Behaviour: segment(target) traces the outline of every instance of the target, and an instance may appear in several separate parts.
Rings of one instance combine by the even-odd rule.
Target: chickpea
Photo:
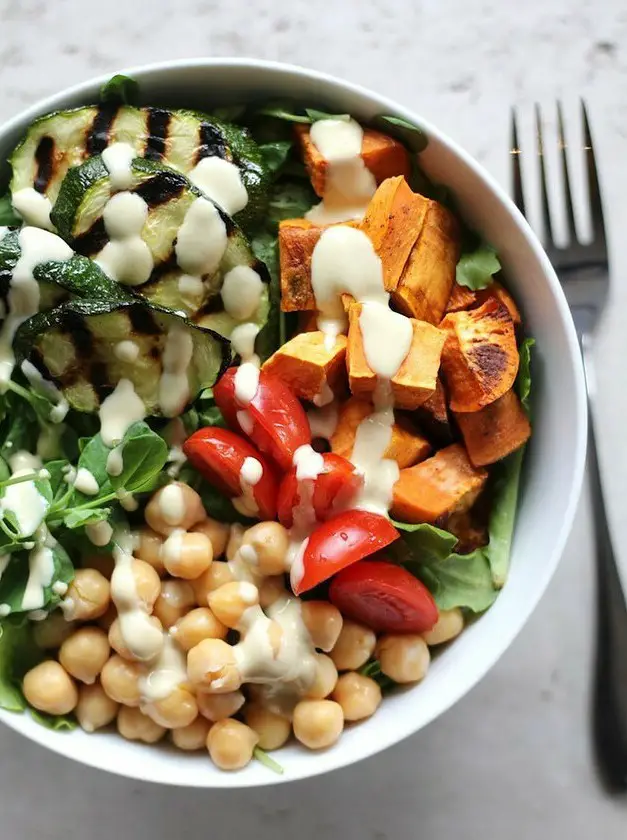
[[[208,603],[208,597],[211,592],[219,588],[225,584],[233,581],[233,575],[229,567],[227,562],[214,560],[207,570],[196,579],[190,582],[193,589],[197,605],[202,607],[206,607]]]
[[[421,633],[428,646],[433,646],[445,643],[453,639],[459,635],[463,629],[464,625],[464,617],[462,612],[458,607],[453,609],[440,611],[437,622],[431,630]]]
[[[113,655],[104,666],[101,673],[101,684],[106,694],[113,700],[126,706],[138,707],[140,703],[141,696],[139,682],[143,672],[141,666],[137,663],[129,661],[118,655]]]
[[[87,684],[93,684],[109,658],[110,648],[106,633],[99,627],[87,626],[79,629],[63,643],[59,651],[59,660],[67,672],[76,679]]]
[[[133,558],[131,562],[131,568],[134,580],[133,605],[135,605],[135,599],[139,600],[146,612],[151,613],[161,591],[161,581],[158,574],[150,564],[142,560]],[[113,582],[112,599],[116,605],[120,609],[128,606],[129,596],[126,587],[116,587],[116,576],[114,575]]]
[[[115,563],[112,554],[108,553],[101,553],[99,554],[92,554],[81,558],[80,562],[81,568],[90,568],[98,571],[108,580],[110,580],[115,566]]]
[[[382,699],[381,690],[378,684],[370,678],[354,672],[349,672],[340,676],[331,697],[342,707],[345,721],[358,721],[371,716],[378,708]]]
[[[82,569],[75,570],[75,575],[61,604],[64,615],[67,621],[74,620],[87,621],[95,619],[103,615],[107,611],[110,601],[110,583],[98,570],[86,568]]]
[[[162,739],[166,732],[165,728],[159,725],[146,715],[138,708],[130,708],[126,706],[122,706],[118,712],[117,721],[117,728],[119,733],[125,738],[132,741],[141,741],[148,744],[152,744],[157,742]]]
[[[210,691],[217,694],[235,691],[240,688],[242,680],[236,661],[233,648],[224,641],[217,639],[205,639],[188,652],[187,665],[189,679],[199,690]]]
[[[225,639],[228,631],[227,627],[220,622],[209,608],[197,608],[192,610],[184,616],[170,629],[175,640],[183,650],[188,651],[206,638]]]
[[[189,533],[175,532],[163,543],[163,562],[168,573],[175,577],[187,579],[196,579],[209,568],[213,559],[211,542],[208,537],[201,533]]]
[[[212,760],[221,770],[235,770],[240,769],[247,765],[252,758],[254,748],[258,742],[258,736],[249,726],[233,719],[217,721],[209,730],[206,745]]]
[[[210,694],[199,692],[196,697],[200,714],[212,722],[214,722],[234,716],[241,708],[245,702],[245,698],[241,691],[235,691],[222,694]]]
[[[280,598],[288,595],[285,585],[283,574],[264,578],[259,584],[259,602],[261,607],[265,609],[273,604]]]
[[[229,539],[226,548],[226,557],[227,561],[232,561],[239,550],[242,542],[244,531],[243,527],[238,524],[231,525]]]
[[[186,726],[171,730],[170,737],[173,743],[180,749],[187,751],[194,751],[206,748],[207,737],[211,723],[199,715],[194,721]]]
[[[110,604],[107,610],[102,616],[97,619],[96,624],[108,633],[111,626],[116,619],[118,615],[117,609],[113,603]]]
[[[372,656],[376,643],[376,637],[373,631],[366,627],[351,621],[345,620],[336,643],[333,648],[330,655],[339,671],[348,670],[357,670]]]
[[[203,521],[195,525],[191,530],[195,533],[201,533],[208,537],[212,545],[213,554],[213,558],[217,559],[223,555],[226,549],[230,534],[230,527],[227,523],[222,523],[210,518],[208,518]]]
[[[156,492],[147,504],[145,511],[145,519],[150,528],[162,535],[167,536],[173,531],[179,529],[186,531],[207,517],[199,495],[189,486],[181,482],[172,482]]]
[[[289,546],[289,535],[286,529],[278,522],[266,521],[253,526],[244,532],[239,552],[243,560],[253,566],[262,576],[277,575],[286,571],[286,556]]]
[[[333,650],[342,631],[343,619],[339,610],[333,605],[325,601],[306,601],[301,603],[301,611],[303,620],[311,637],[314,647],[326,652]]]
[[[139,544],[135,552],[138,558],[152,566],[161,578],[165,575],[165,568],[162,555],[163,537],[159,534],[149,528],[143,528],[139,535]]]
[[[93,732],[111,723],[116,717],[120,705],[107,695],[99,682],[89,685],[82,685],[79,689],[78,701],[75,711],[76,716],[81,727],[88,732]]]
[[[226,584],[209,594],[208,600],[209,606],[219,621],[230,628],[237,628],[240,623],[243,613],[249,608],[259,604],[259,593],[257,588],[254,584],[244,581],[235,581]]]
[[[302,744],[310,749],[319,749],[331,746],[339,739],[344,727],[344,720],[342,708],[338,703],[330,700],[301,700],[294,709],[293,726],[295,736]]]
[[[60,663],[52,660],[46,660],[37,665],[26,673],[23,682],[23,689],[24,695],[29,704],[40,711],[55,715],[66,715],[75,708],[78,701],[78,692],[74,682]]]
[[[54,649],[60,647],[65,640],[74,633],[77,625],[67,621],[61,611],[55,611],[48,616],[44,621],[33,623],[33,634],[34,640],[38,648],[42,650]]]
[[[189,611],[196,603],[193,590],[188,582],[167,579],[162,582],[161,592],[154,605],[153,613],[161,622],[165,629],[169,629]]]
[[[264,750],[272,750],[277,749],[284,745],[291,735],[291,724],[289,720],[258,704],[247,704],[244,711],[246,722],[255,732],[258,737],[258,745]]]
[[[427,644],[421,635],[385,635],[380,638],[377,647],[377,655],[383,673],[398,683],[418,682],[424,678],[428,669],[430,661],[430,656]]]
[[[125,641],[122,633],[120,619],[116,618],[110,626],[108,634],[108,642],[111,648],[124,659],[132,661],[145,661],[130,650]],[[151,625],[157,630],[162,631],[162,627],[161,623],[155,615],[146,617],[147,621]]]
[[[330,695],[334,689],[338,680],[338,671],[332,659],[328,656],[324,654],[317,654],[315,658],[316,666],[316,672],[314,681],[307,691],[306,696],[309,699],[323,699]]]
[[[193,722],[198,715],[198,707],[194,695],[188,690],[178,685],[170,694],[163,698],[151,702],[141,709],[159,725],[169,729],[174,729],[187,726]]]

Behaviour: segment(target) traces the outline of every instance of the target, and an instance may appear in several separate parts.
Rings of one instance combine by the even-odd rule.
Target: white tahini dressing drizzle
[[[386,515],[391,502],[393,486],[398,479],[399,470],[395,461],[383,457],[391,438],[394,415],[394,405],[390,382],[409,352],[412,340],[411,320],[389,308],[389,294],[385,291],[381,262],[367,236],[359,230],[339,226],[324,230],[312,254],[312,284],[318,309],[318,325],[331,341],[346,326],[346,320],[341,299],[342,292],[350,293],[361,306],[359,323],[366,360],[377,377],[377,386],[374,395],[375,412],[362,421],[357,430],[351,461],[364,476],[364,484],[356,506]]]
[[[225,276],[221,290],[221,295],[225,311],[237,321],[245,321],[251,318],[256,314],[260,301],[263,288],[263,284],[259,274],[249,266],[239,265],[230,270]]]
[[[118,142],[110,145],[102,151],[102,160],[109,173],[112,191],[128,190],[133,185],[133,176],[131,166],[132,161],[137,155],[133,147],[125,143]]]
[[[118,476],[122,474],[124,468],[123,455],[123,448],[120,446],[116,446],[108,453],[106,464],[106,471],[108,475],[114,476]]]
[[[113,529],[111,525],[105,521],[94,523],[92,523],[85,526],[85,531],[88,538],[92,544],[101,547],[108,545],[113,534]]]
[[[120,379],[113,392],[107,396],[100,406],[99,415],[103,442],[110,447],[118,444],[123,438],[128,428],[135,422],[143,420],[146,415],[146,409],[143,402],[136,393],[133,383],[127,379]]]
[[[90,471],[83,467],[79,467],[76,471],[73,483],[74,487],[81,492],[87,495],[97,495],[100,489],[97,481],[93,474]]]
[[[45,518],[49,505],[45,498],[39,493],[34,481],[24,481],[17,484],[7,486],[3,495],[0,499],[0,512],[11,512],[15,517],[21,536],[26,537],[35,534]],[[41,461],[28,454],[19,452],[9,460],[12,470],[11,478],[15,478],[33,474],[33,471],[41,467]]]
[[[26,187],[12,194],[12,204],[14,209],[21,217],[27,225],[51,231],[55,230],[50,218],[50,214],[52,207],[50,199],[43,194],[38,192],[33,187]]]
[[[124,191],[117,193],[110,198],[103,210],[103,219],[106,232],[110,239],[94,260],[109,276],[123,284],[132,286],[141,285],[148,280],[154,267],[154,260],[148,244],[142,239],[141,234],[148,215],[148,206],[141,196],[136,193]]]
[[[178,526],[183,520],[185,513],[185,499],[180,484],[176,483],[172,483],[167,485],[163,488],[159,497],[159,505],[160,511],[166,523],[173,527]]]
[[[115,345],[114,350],[114,354],[117,359],[124,362],[131,363],[137,360],[139,356],[139,345],[135,342],[131,340],[122,340]]]
[[[164,642],[164,633],[149,620],[149,614],[137,592],[133,570],[133,559],[132,555],[133,539],[128,533],[116,532],[114,537],[115,545],[113,552],[115,566],[111,579],[111,596],[117,608],[122,637],[126,645],[140,661],[149,661],[159,656],[163,648]]]
[[[336,402],[332,402],[322,407],[307,410],[307,417],[311,432],[312,438],[321,438],[329,441],[337,428],[338,418],[338,407]]]
[[[21,369],[33,389],[50,399],[55,404],[50,413],[50,418],[53,423],[61,423],[65,418],[69,409],[69,404],[59,389],[51,382],[45,379],[37,368],[30,361],[26,360],[21,363]]]
[[[311,127],[310,139],[327,162],[327,168],[323,201],[314,207],[306,214],[307,218],[318,224],[329,224],[363,217],[366,207],[376,188],[375,178],[365,165],[361,154],[363,131],[360,125],[354,120],[325,119],[314,122]]]
[[[34,271],[37,265],[49,261],[68,261],[73,255],[73,251],[65,242],[53,233],[34,227],[23,227],[17,236],[20,247],[20,256],[13,270],[7,300],[9,310],[0,330],[0,392],[11,377],[15,361],[12,344],[16,331],[23,322],[38,312],[40,297],[39,285],[34,277]]]
[[[54,559],[53,550],[56,542],[45,526],[41,525],[37,532],[36,544],[29,554],[28,560],[29,568],[29,573],[21,604],[22,610],[28,611],[41,609],[45,602],[45,589],[51,585],[54,574]]]
[[[230,216],[246,208],[248,197],[247,191],[242,181],[239,168],[234,164],[219,157],[215,156],[201,159],[187,176],[192,183],[224,209]]]
[[[228,239],[225,225],[219,212],[213,203],[199,196],[190,206],[185,215],[184,221],[178,231],[175,249],[178,265],[185,273],[198,277],[214,273],[217,269],[227,246]]]
[[[159,403],[164,416],[171,417],[179,415],[183,410],[190,396],[190,388],[188,378],[188,368],[192,360],[194,346],[192,336],[189,330],[182,324],[177,323],[168,330],[165,346],[162,356],[162,372],[159,383]]]
[[[259,509],[254,497],[254,488],[259,482],[263,475],[263,468],[261,462],[253,457],[246,457],[239,472],[240,487],[243,493],[240,497],[232,499],[233,506],[243,515],[253,517],[258,514]]]

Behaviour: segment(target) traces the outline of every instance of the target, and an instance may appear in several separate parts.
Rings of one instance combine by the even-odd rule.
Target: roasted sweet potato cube
[[[381,184],[370,201],[361,225],[362,231],[368,235],[382,263],[385,290],[390,291],[396,290],[411,252],[423,229],[425,218],[431,202],[422,196],[413,192],[403,177],[388,178]]]
[[[449,406],[453,412],[476,412],[498,399],[512,387],[518,370],[519,358],[513,322],[507,310],[496,298],[490,296],[483,305],[475,309],[448,314],[441,323],[440,327],[448,333],[442,354],[442,368],[449,396]]]
[[[416,417],[421,427],[429,437],[442,446],[453,441],[453,432],[448,413],[445,391],[440,378],[438,377],[434,393],[416,410]]]
[[[494,463],[515,451],[527,441],[531,433],[529,420],[515,392],[511,389],[498,399],[479,411],[468,413],[460,413],[455,415],[459,427],[470,459],[475,466],[482,466]]]
[[[363,133],[361,156],[365,165],[374,176],[377,184],[393,176],[402,175],[409,178],[410,168],[409,155],[402,143],[380,132],[366,128]],[[325,191],[328,163],[313,143],[310,136],[310,126],[302,125],[296,125],[295,130],[301,149],[304,162],[310,177],[313,188],[318,196],[323,197]]]
[[[263,365],[263,370],[282,379],[297,397],[324,405],[333,398],[333,391],[341,386],[342,380],[345,376],[345,360],[347,340],[343,335],[337,335],[332,348],[327,348],[324,334],[320,331],[299,333],[278,349]]]
[[[512,296],[500,283],[494,281],[488,286],[480,291],[475,291],[455,283],[452,290],[446,309],[446,313],[475,308],[481,305],[490,297],[495,297],[503,304],[508,311],[515,326],[520,325],[521,321],[520,313]]]
[[[391,380],[391,386],[396,407],[413,410],[423,403],[435,390],[442,349],[446,336],[442,331],[428,323],[411,319],[413,335],[408,354]],[[365,355],[360,323],[362,304],[354,303],[349,310],[349,328],[347,352],[347,361],[350,391],[355,395],[370,397],[375,390],[377,383],[377,376],[368,363]]]
[[[401,470],[393,491],[392,514],[396,520],[413,523],[433,523],[441,517],[456,511],[462,511],[470,508],[487,480],[488,475],[487,471],[473,467],[462,444],[455,444],[441,450],[434,456],[410,468]]]
[[[430,200],[419,237],[415,243],[403,270],[398,283],[392,294],[392,299],[399,311],[417,319],[439,325],[448,303],[455,278],[455,273],[460,251],[460,235],[458,222],[449,210],[435,201]]]
[[[319,227],[304,219],[290,219],[279,222],[279,245],[281,296],[281,307],[283,311],[316,310],[316,303],[311,281],[311,260],[314,248],[320,237],[324,228]]]
[[[401,469],[411,466],[428,457],[431,451],[430,443],[424,438],[406,417],[396,417],[389,444],[384,454],[384,458],[395,460]],[[352,454],[358,428],[361,422],[371,415],[375,410],[370,402],[352,396],[340,407],[336,429],[330,439],[331,451],[350,459]]]

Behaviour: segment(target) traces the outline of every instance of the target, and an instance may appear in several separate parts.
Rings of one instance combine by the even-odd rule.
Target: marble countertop
[[[257,791],[218,793],[169,789],[135,783],[78,766],[29,743],[7,729],[0,729],[0,835],[15,840],[81,840],[195,838],[205,835],[318,838],[323,836],[348,840],[409,840],[414,837],[524,840],[551,836],[625,838],[627,799],[609,799],[596,782],[589,743],[589,699],[593,646],[593,567],[590,522],[584,498],[561,567],[531,622],[488,677],[453,709],[415,738],[353,768],[308,782]],[[619,247],[627,222],[627,7],[622,0],[527,0],[521,8],[503,0],[351,0],[278,3],[274,0],[111,0],[97,11],[76,0],[0,0],[0,119],[7,118],[43,96],[86,77],[137,63],[200,55],[249,56],[295,62],[340,75],[387,94],[415,109],[457,139],[501,181],[507,182],[509,108],[518,105],[530,139],[533,102],[540,102],[552,119],[555,98],[562,98],[568,114],[576,114],[579,96],[586,98],[591,112],[607,207],[615,278],[627,276],[627,256]],[[625,330],[620,313],[627,304],[627,283],[617,284],[598,339],[598,417],[612,523],[619,549],[627,545],[627,511],[621,478],[627,473],[623,410],[627,410],[624,376]]]

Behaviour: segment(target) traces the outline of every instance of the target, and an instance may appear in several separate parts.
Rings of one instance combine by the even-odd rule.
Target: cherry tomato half
[[[293,565],[291,576],[292,589],[296,595],[308,590],[335,574],[342,569],[384,548],[399,537],[399,533],[386,517],[370,512],[358,510],[351,510],[338,514],[317,527],[312,533],[307,543],[301,560]]]
[[[311,443],[311,432],[305,411],[298,400],[284,383],[279,378],[260,372],[257,392],[248,406],[238,405],[235,394],[235,380],[237,368],[229,368],[214,387],[213,392],[217,404],[225,419],[231,428],[246,435],[261,451],[273,459],[282,469],[287,470],[291,468],[294,453],[300,446]],[[250,426],[241,427],[237,414],[245,410]]]
[[[386,561],[364,560],[342,570],[331,582],[329,592],[330,601],[347,617],[365,625],[378,632],[399,633],[421,633],[431,629],[438,619],[438,610],[430,591],[406,569]]]
[[[207,481],[230,498],[241,497],[244,493],[245,476],[241,471],[247,458],[254,459],[261,464],[262,472],[258,481],[250,486],[250,492],[258,509],[260,519],[272,519],[276,518],[278,485],[275,469],[253,445],[232,431],[216,427],[209,427],[198,430],[183,443],[183,451],[190,462]]]
[[[351,504],[363,483],[363,477],[356,470],[353,464],[342,456],[332,453],[323,453],[324,470],[313,481],[313,492],[310,497],[315,519],[320,523]],[[294,466],[281,482],[277,504],[279,521],[287,528],[291,528],[293,524],[293,512],[302,499],[296,468]]]

